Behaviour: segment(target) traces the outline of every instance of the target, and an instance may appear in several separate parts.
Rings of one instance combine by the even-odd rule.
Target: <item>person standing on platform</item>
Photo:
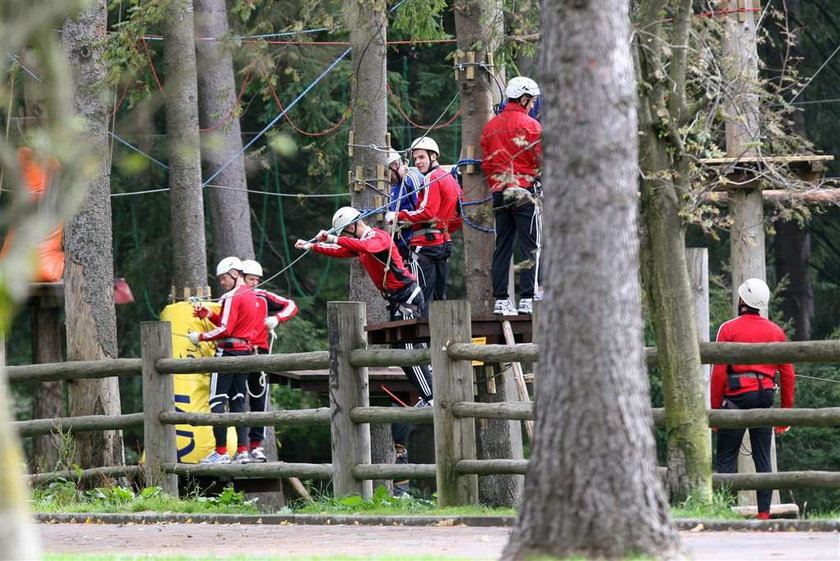
[[[242,260],[245,284],[253,289],[260,307],[260,314],[265,319],[255,338],[254,344],[257,354],[270,354],[275,335],[273,330],[281,323],[292,319],[298,312],[298,307],[293,300],[288,299],[258,287],[263,275],[263,267],[255,260]],[[250,412],[267,412],[270,398],[270,390],[266,372],[249,372],[247,386]],[[262,427],[250,427],[248,432],[251,462],[267,462],[263,446],[265,440],[266,428]],[[271,345],[269,341],[269,333],[271,337]]]
[[[396,222],[407,222],[411,224],[410,250],[413,258],[412,268],[422,288],[426,302],[446,299],[446,286],[449,269],[449,260],[452,250],[450,225],[458,222],[458,202],[460,195],[460,187],[454,176],[440,167],[438,160],[440,151],[436,141],[427,136],[414,140],[411,146],[411,155],[418,170],[424,177],[423,188],[419,191],[416,209],[410,210],[405,209],[386,213],[385,221],[389,224]]]
[[[418,169],[406,166],[398,152],[391,150],[388,155],[387,160],[390,177],[390,202],[387,209],[395,215],[402,210],[415,210],[418,205],[418,195],[424,184],[424,178]],[[410,243],[412,232],[409,227],[393,234],[404,263],[411,263]]]
[[[506,88],[507,103],[502,111],[485,124],[480,141],[483,153],[482,168],[487,178],[492,195],[495,223],[495,246],[491,269],[492,287],[495,300],[494,314],[503,315],[530,314],[533,308],[539,264],[540,215],[536,204],[542,192],[538,181],[541,162],[541,124],[527,114],[540,94],[537,83],[526,77],[512,78]],[[520,296],[518,310],[511,301],[508,290],[511,259],[517,239],[519,248],[530,265],[522,268],[520,274]]]
[[[254,354],[254,343],[257,331],[263,326],[265,315],[261,310],[254,291],[245,284],[242,261],[235,257],[226,257],[219,262],[216,269],[216,276],[225,292],[219,300],[221,308],[215,328],[205,332],[189,332],[188,337],[193,344],[214,341],[217,349],[216,356],[242,356]],[[223,373],[213,372],[211,376],[209,405],[212,413],[243,412],[247,373]],[[232,462],[226,446],[227,427],[213,427],[216,448],[199,463],[223,464]],[[248,450],[246,428],[237,427],[237,448],[234,461],[238,463],[247,463],[252,461]],[[209,316],[209,309],[199,306],[194,311],[195,316],[203,319]]]
[[[711,409],[744,409],[769,408],[773,406],[777,389],[781,387],[781,408],[793,408],[795,388],[795,372],[792,364],[782,364],[724,365],[718,364],[713,366],[711,377]],[[785,342],[786,336],[782,329],[770,320],[761,316],[760,312],[768,307],[770,295],[769,287],[760,279],[752,278],[746,280],[739,288],[738,317],[722,324],[718,332],[716,342],[758,343]],[[745,429],[727,429],[717,429],[716,469],[718,473],[737,473],[738,457]],[[779,435],[788,431],[790,427],[767,427],[749,427],[751,451],[757,473],[772,472],[770,455],[772,431]],[[757,490],[757,519],[769,519],[772,490]]]

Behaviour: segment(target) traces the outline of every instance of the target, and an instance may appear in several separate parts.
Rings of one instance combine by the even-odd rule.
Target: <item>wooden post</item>
[[[367,500],[372,496],[372,480],[357,481],[351,473],[356,464],[371,464],[371,446],[370,427],[368,423],[355,424],[349,416],[354,407],[367,407],[369,403],[368,369],[364,367],[356,368],[349,364],[350,350],[368,347],[365,331],[366,305],[360,302],[329,302],[327,308],[330,361],[329,386],[331,430],[332,474],[334,496],[338,498],[357,493]]]
[[[165,474],[161,469],[162,464],[177,464],[177,454],[175,425],[160,423],[159,414],[166,411],[174,411],[174,400],[173,381],[171,375],[158,373],[155,365],[158,359],[172,357],[172,345],[171,324],[167,322],[141,322],[141,337],[144,427],[144,445],[146,457],[144,472],[147,486],[159,485],[164,491],[174,498],[178,498],[178,477],[174,474]]]
[[[687,248],[686,257],[691,287],[694,298],[695,317],[699,342],[710,342],[710,313],[709,288],[708,248]],[[705,387],[705,398],[706,408],[710,408],[710,365],[704,363],[703,368]]]
[[[456,402],[473,400],[473,384],[471,362],[463,360],[452,360],[448,357],[447,348],[450,343],[467,343],[471,341],[471,318],[469,301],[432,301],[430,316],[430,331],[434,394],[434,421],[438,500],[440,507],[478,504],[478,481],[476,475],[457,475],[454,467],[460,459],[476,459],[475,424],[472,419],[458,419],[451,409]]]

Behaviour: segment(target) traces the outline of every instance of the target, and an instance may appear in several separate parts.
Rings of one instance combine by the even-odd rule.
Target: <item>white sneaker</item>
[[[517,315],[517,311],[509,299],[497,299],[495,302],[493,314],[495,315],[512,316]]]
[[[221,454],[214,450],[206,457],[198,462],[201,464],[227,464],[231,463],[231,458],[227,453]]]
[[[433,407],[433,399],[428,400],[428,401],[421,397],[418,401],[418,402],[413,406],[418,408]]]
[[[258,447],[250,450],[250,458],[252,462],[267,462],[267,458],[262,447]]]
[[[245,464],[246,463],[251,463],[252,459],[248,451],[237,452],[233,460],[233,463]]]
[[[532,314],[533,308],[533,300],[530,298],[522,298],[519,302],[518,310],[518,314],[523,315],[528,315]]]

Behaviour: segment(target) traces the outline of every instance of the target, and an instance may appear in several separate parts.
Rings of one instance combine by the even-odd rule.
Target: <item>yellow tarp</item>
[[[207,331],[213,328],[211,322],[193,317],[193,304],[189,302],[179,302],[165,307],[160,316],[161,321],[170,321],[173,335],[172,345],[174,358],[195,358],[215,356],[215,346],[210,343],[202,343],[197,346],[192,344],[185,335],[189,331]],[[175,406],[178,411],[198,413],[209,413],[210,373],[197,373],[195,374],[178,374],[173,376]],[[213,451],[215,444],[212,427],[196,427],[189,425],[176,425],[176,438],[178,461],[182,463],[197,463]],[[227,445],[229,453],[235,452],[237,443],[235,428],[228,427]],[[220,304],[213,302],[202,302],[204,306],[218,313]]]

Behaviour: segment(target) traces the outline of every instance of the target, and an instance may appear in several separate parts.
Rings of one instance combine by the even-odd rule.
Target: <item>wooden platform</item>
[[[369,344],[384,344],[429,342],[430,334],[428,319],[424,318],[372,324],[366,327]],[[472,316],[472,337],[486,337],[488,344],[499,344],[504,343],[504,336],[502,328],[502,321],[509,321],[511,325],[517,343],[527,343],[532,342],[532,326],[531,315],[503,316],[489,314]]]

